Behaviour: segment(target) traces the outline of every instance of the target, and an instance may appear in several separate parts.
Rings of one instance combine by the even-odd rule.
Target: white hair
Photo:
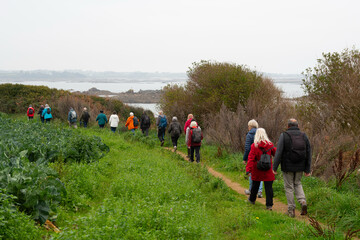
[[[258,127],[258,122],[255,120],[253,119],[248,122],[248,126],[252,128],[258,128],[259,126]]]
[[[260,142],[269,142],[267,143],[271,142],[268,137],[264,128],[258,128],[256,131],[256,133],[254,139],[254,143],[256,147],[257,147]]]
[[[172,119],[172,121],[177,121],[178,120],[176,116],[175,115]]]
[[[130,116],[134,116],[134,113],[132,112],[130,112]]]

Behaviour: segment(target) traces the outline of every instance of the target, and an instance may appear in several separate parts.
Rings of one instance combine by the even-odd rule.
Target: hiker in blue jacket
[[[159,110],[159,115],[157,119],[156,124],[158,127],[158,137],[161,143],[161,146],[163,146],[164,142],[165,133],[166,131],[167,121],[166,117],[161,110],[160,112]]]
[[[52,115],[51,113],[52,111],[48,104],[46,104],[44,109],[42,113],[43,118],[44,116],[45,123],[50,123],[51,118],[52,120]]]
[[[258,127],[258,124],[256,120],[253,119],[248,122],[248,129],[249,131],[246,136],[245,146],[245,150],[243,158],[244,164],[246,165],[248,160],[248,156],[251,148],[252,143],[253,144],[256,131]],[[246,189],[245,192],[246,195],[250,195],[252,186],[252,180],[250,175],[249,178],[249,189]],[[261,181],[260,186],[258,192],[258,198],[262,198],[263,181],[262,183]]]

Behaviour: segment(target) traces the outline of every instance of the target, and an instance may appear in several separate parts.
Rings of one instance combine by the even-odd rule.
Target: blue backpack
[[[159,125],[160,128],[166,128],[167,124],[167,120],[165,115],[162,117],[161,117]]]

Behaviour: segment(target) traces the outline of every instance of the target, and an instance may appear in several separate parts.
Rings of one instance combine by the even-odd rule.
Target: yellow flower
[[[257,221],[259,218],[260,217],[256,217]]]

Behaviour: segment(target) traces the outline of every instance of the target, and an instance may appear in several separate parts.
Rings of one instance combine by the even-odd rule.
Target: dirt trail
[[[239,183],[231,181],[231,180],[219,172],[210,167],[207,167],[209,173],[218,178],[221,178],[227,186],[235,191],[240,194],[246,196],[244,192],[246,188],[242,187]],[[281,202],[276,199],[273,199],[274,204],[273,207],[273,211],[280,212],[285,214],[287,211],[287,205]],[[300,211],[296,210],[295,215],[296,215],[296,219],[310,223],[308,217],[306,216],[302,216],[300,215]],[[186,161],[189,161],[185,154],[183,152],[177,151],[176,152],[176,153],[183,157]],[[262,204],[265,205],[265,198],[257,198],[256,201],[257,202]],[[173,152],[175,151],[171,148],[164,148]]]

